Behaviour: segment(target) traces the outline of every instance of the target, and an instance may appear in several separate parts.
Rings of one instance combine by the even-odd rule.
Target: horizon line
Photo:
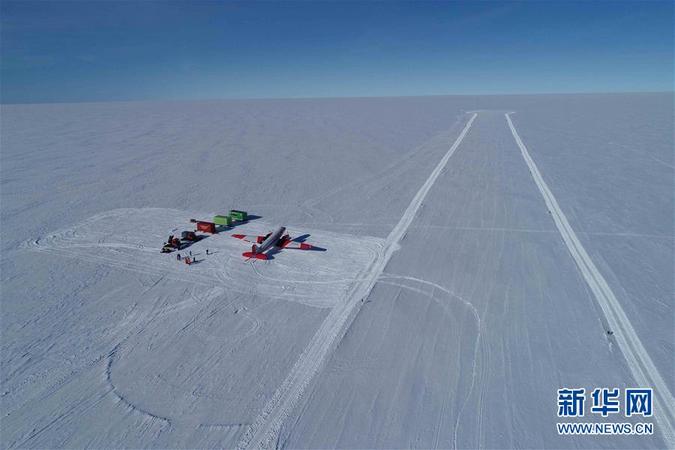
[[[452,97],[503,97],[550,96],[583,95],[611,95],[634,94],[675,94],[675,89],[671,90],[652,90],[612,91],[591,91],[557,92],[507,93],[442,94],[398,95],[391,95],[317,96],[262,97],[232,97],[198,98],[135,99],[113,100],[83,100],[48,102],[39,101],[33,102],[21,102],[5,103],[0,99],[0,106],[37,105],[87,104],[126,103],[155,103],[210,102],[232,101],[237,102],[245,101],[296,100],[331,100],[354,99],[386,99],[409,98]]]

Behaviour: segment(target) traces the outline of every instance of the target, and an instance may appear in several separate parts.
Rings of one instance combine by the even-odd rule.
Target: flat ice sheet
[[[294,379],[302,394],[265,424],[270,431],[281,421],[276,445],[290,447],[443,447],[606,448],[667,447],[657,429],[654,436],[560,438],[556,432],[556,389],[565,385],[589,388],[633,385],[635,381],[607,328],[603,316],[563,242],[512,138],[502,113],[508,111],[543,176],[592,259],[616,295],[653,362],[671,388],[673,360],[673,94],[478,97],[454,97],[41,105],[3,105],[0,137],[1,305],[0,324],[2,447],[231,448],[241,444],[289,376],[312,344],[327,350],[326,366]],[[333,347],[321,345],[327,323],[369,263],[466,123],[468,110],[480,111],[473,128],[437,179],[370,295]],[[244,209],[263,217],[196,244],[190,249],[202,262],[189,267],[158,251],[169,233],[189,228],[188,218],[207,219],[230,208]],[[327,252],[280,251],[270,263],[244,261],[240,254],[250,247],[229,233],[265,233],[282,224]]]

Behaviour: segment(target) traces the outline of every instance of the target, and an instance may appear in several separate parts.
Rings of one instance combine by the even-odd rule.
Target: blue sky
[[[673,2],[568,2],[215,2],[109,1],[46,2],[4,1],[0,5],[1,99],[3,103],[186,99],[368,96],[576,92],[673,91]]]

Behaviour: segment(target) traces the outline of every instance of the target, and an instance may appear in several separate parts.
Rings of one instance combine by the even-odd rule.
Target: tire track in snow
[[[389,274],[385,274],[380,277],[381,283],[394,285],[426,295],[433,300],[435,300],[433,290],[430,294],[425,292],[400,283],[393,283],[385,280],[392,279],[414,281],[423,284],[429,285],[445,293],[449,296],[458,300],[471,311],[476,323],[477,330],[477,334],[474,345],[474,351],[472,365],[472,377],[470,387],[464,399],[458,412],[453,431],[453,448],[458,448],[457,439],[459,429],[463,416],[464,410],[474,390],[478,376],[477,372],[478,354],[481,343],[481,321],[477,310],[471,303],[452,291],[438,284],[429,281],[414,277]],[[438,444],[440,429],[436,428],[435,443],[433,448],[439,448]],[[486,363],[481,366],[486,368]],[[442,308],[444,306],[439,302]]]
[[[654,417],[668,447],[675,448],[675,400],[639,338],[617,298],[595,265],[570,225],[552,193],[543,179],[537,167],[517,132],[507,112],[505,116],[512,134],[539,190],[567,247],[585,280],[593,293],[609,325],[614,332],[615,339],[624,356],[635,381],[639,387],[653,387],[656,402]]]
[[[362,304],[361,300],[368,296],[394,253],[399,247],[398,243],[403,238],[431,188],[451,157],[464,139],[477,115],[475,112],[471,117],[454,143],[435,168],[414,197],[397,224],[388,236],[381,252],[357,277],[365,280],[353,284],[348,293],[344,302],[332,309],[290,371],[287,377],[268,402],[238,444],[237,449],[254,448],[265,448],[275,445],[283,423],[296,405],[307,387],[340,340]]]

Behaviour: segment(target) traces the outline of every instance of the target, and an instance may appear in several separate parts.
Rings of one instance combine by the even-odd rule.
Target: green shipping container
[[[235,210],[230,210],[230,217],[235,220],[242,221],[246,221],[247,219],[247,212],[243,211]]]
[[[213,222],[218,225],[230,226],[232,223],[232,218],[229,216],[217,215],[213,217]]]

